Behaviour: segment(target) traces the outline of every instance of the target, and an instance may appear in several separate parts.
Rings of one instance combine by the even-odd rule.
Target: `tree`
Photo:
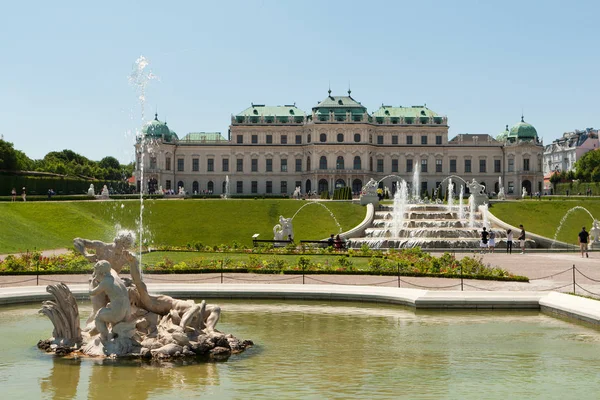
[[[594,150],[586,153],[576,162],[574,166],[577,172],[576,174],[577,178],[585,182],[598,181],[593,178],[600,175],[600,151]]]
[[[121,166],[119,162],[116,158],[110,156],[106,156],[108,157],[104,157],[99,163],[99,166],[102,168],[109,170],[109,169],[113,169],[120,170]]]
[[[18,165],[16,152],[13,147],[12,143],[0,139],[0,169],[5,170],[18,170],[17,165]]]

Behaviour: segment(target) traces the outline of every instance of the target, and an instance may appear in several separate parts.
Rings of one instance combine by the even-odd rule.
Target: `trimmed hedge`
[[[123,181],[97,180],[90,180],[69,176],[52,175],[48,176],[18,174],[6,172],[0,172],[0,194],[10,195],[12,188],[16,188],[19,197],[22,189],[25,186],[29,200],[29,195],[46,195],[49,189],[53,189],[57,195],[67,195],[86,194],[92,183],[98,195],[104,185],[118,192],[129,193],[131,189],[128,183]]]

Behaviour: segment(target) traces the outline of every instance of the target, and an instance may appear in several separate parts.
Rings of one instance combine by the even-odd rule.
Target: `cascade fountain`
[[[394,196],[393,206],[379,206],[379,210],[375,212],[375,217],[371,227],[365,230],[365,237],[348,239],[348,247],[361,247],[365,245],[372,248],[396,248],[409,247],[436,248],[479,248],[479,234],[478,230],[483,224],[483,214],[477,210],[477,203],[473,198],[468,222],[465,218],[465,209],[463,205],[464,188],[461,184],[461,190],[458,207],[454,205],[454,183],[449,178],[448,189],[449,200],[448,204],[426,203],[419,198],[414,197],[415,192],[413,186],[410,197],[407,182],[402,180]],[[481,185],[477,184],[474,188],[481,190]],[[413,182],[417,180],[415,175]]]

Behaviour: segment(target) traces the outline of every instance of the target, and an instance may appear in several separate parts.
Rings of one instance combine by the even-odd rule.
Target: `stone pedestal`
[[[360,198],[360,204],[362,205],[373,204],[374,206],[378,206],[379,204],[379,197],[376,195],[361,195]]]

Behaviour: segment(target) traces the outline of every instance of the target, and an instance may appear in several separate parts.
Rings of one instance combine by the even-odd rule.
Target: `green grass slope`
[[[592,219],[586,211],[579,208],[572,210],[574,207],[582,207],[586,209],[596,218],[600,218],[600,199],[588,198],[579,198],[571,200],[544,200],[540,201],[530,200],[511,202],[502,202],[494,203],[490,210],[493,215],[514,226],[524,225],[526,231],[538,234],[549,238],[553,238],[563,218],[569,212],[562,227],[558,233],[557,240],[574,244],[578,242],[578,234],[584,225],[589,232],[592,225]]]
[[[344,231],[355,226],[363,220],[366,211],[364,207],[346,202],[323,202],[324,208],[320,203],[292,200],[145,200],[143,213],[144,239],[155,246],[162,245],[182,246],[199,242],[208,245],[231,244],[234,240],[247,246],[251,246],[251,235],[260,233],[259,239],[273,239],[273,226],[278,223],[279,215],[290,218],[303,206],[293,221],[296,241],[321,239],[339,231],[334,216]],[[139,201],[126,200],[122,201],[0,203],[0,220],[2,224],[0,231],[0,254],[37,249],[48,249],[72,246],[72,238],[77,237],[110,241],[119,228],[137,229],[140,213]]]

